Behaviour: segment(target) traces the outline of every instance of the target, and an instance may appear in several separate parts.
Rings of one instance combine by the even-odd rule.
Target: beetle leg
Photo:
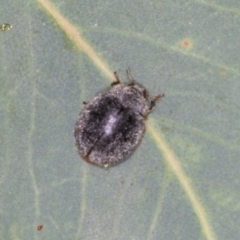
[[[164,97],[164,94],[158,94],[160,95],[153,96],[151,99],[149,110],[151,110],[149,111],[153,110],[153,109],[155,106],[155,102],[161,98]]]
[[[144,89],[143,92],[143,96],[146,100],[147,99],[149,95],[146,89]]]

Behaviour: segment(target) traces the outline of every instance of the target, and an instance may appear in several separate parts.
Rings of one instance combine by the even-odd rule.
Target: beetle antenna
[[[112,86],[122,83],[121,82],[118,75],[116,71],[114,73],[115,81],[111,83],[111,87]]]
[[[128,68],[127,70],[126,68],[126,73],[127,77],[129,80],[130,81],[129,86],[133,86],[135,83],[135,81],[132,76],[130,70],[130,68]]]

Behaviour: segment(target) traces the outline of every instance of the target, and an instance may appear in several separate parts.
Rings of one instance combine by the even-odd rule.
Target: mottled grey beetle
[[[100,166],[107,167],[110,165],[118,163],[133,151],[139,143],[145,130],[145,120],[147,116],[154,107],[157,100],[164,96],[163,94],[152,97],[149,96],[146,89],[135,83],[134,79],[130,75],[127,69],[127,76],[130,81],[129,85],[121,83],[116,72],[114,72],[116,80],[106,92],[98,94],[93,99],[86,103],[84,108],[78,117],[75,127],[74,134],[76,146],[81,157],[88,162]]]

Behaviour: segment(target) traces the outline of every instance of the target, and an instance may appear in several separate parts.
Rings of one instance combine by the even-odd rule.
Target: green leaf
[[[136,239],[144,240],[173,239],[239,239],[239,194],[240,112],[239,98],[240,80],[239,5],[237,1],[155,1],[54,1],[40,0],[24,2],[13,0],[1,6],[0,39],[1,68],[0,77],[0,154],[0,239],[47,239],[51,240]],[[147,88],[152,95],[165,94],[147,120],[147,131],[140,145],[128,159],[117,166],[105,169],[88,164],[79,157],[74,145],[73,130],[78,114],[83,108],[82,102],[90,100],[97,93],[106,89],[114,79],[113,71],[117,71],[122,81],[126,82],[125,68],[130,68],[134,79]]]

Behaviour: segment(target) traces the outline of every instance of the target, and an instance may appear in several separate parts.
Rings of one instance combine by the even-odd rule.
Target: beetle
[[[155,102],[164,96],[164,94],[160,94],[152,97],[148,94],[147,90],[139,84],[137,84],[130,74],[129,70],[125,70],[130,83],[121,83],[119,78],[117,72],[114,72],[115,80],[108,90],[95,96],[95,97],[88,102],[84,102],[84,108],[80,113],[76,122],[74,132],[75,142],[79,155],[88,162],[103,167],[107,167],[120,162],[128,156],[135,149],[142,139],[145,129],[145,121],[148,114],[152,111],[155,106]]]

